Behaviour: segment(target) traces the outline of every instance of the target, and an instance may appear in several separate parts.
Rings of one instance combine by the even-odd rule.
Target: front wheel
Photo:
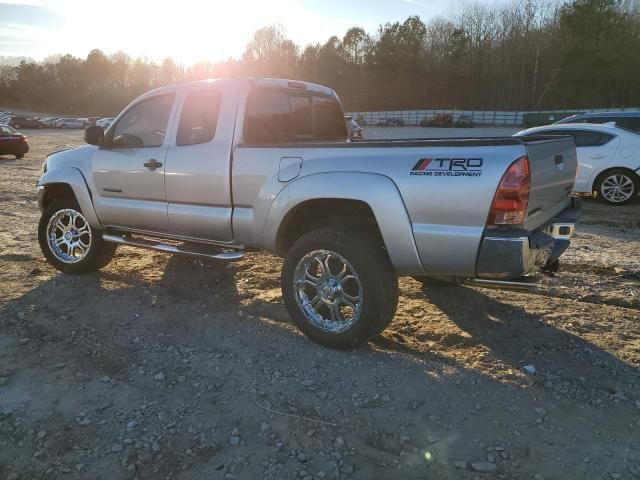
[[[398,297],[398,281],[391,264],[382,246],[367,237],[354,232],[330,228],[326,228],[310,232],[297,240],[288,252],[282,271],[282,293],[287,310],[298,328],[311,339],[327,347],[343,349],[354,347],[374,337],[387,327],[395,314]]]
[[[597,194],[605,202],[611,205],[623,205],[631,202],[638,194],[640,190],[640,180],[636,174],[625,169],[613,169],[602,175],[597,182],[596,187]]]
[[[75,201],[69,200],[56,200],[43,211],[38,228],[38,238],[41,250],[49,263],[62,272],[72,274],[79,274],[95,270],[107,264],[116,252],[116,244],[102,241],[101,232],[92,228],[88,223]]]

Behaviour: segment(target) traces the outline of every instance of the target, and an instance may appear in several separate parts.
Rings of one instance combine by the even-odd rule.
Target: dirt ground
[[[251,253],[241,262],[223,265],[124,247],[102,272],[77,277],[59,274],[44,261],[36,242],[37,208],[34,185],[46,153],[81,143],[81,132],[28,132],[33,151],[23,160],[0,156],[0,479],[333,479],[640,479],[640,202],[615,209],[588,199],[575,240],[557,277],[545,279],[539,291],[528,293],[456,286],[426,289],[412,279],[401,279],[401,297],[396,319],[382,337],[353,352],[330,351],[309,341],[292,326],[281,301],[279,281],[281,259],[262,253]],[[534,376],[522,370],[527,364],[536,367]]]

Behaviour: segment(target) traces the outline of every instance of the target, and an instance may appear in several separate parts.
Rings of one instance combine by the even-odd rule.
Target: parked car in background
[[[473,128],[474,126],[473,119],[472,121],[472,116],[467,114],[460,114],[454,124],[455,127],[462,128]]]
[[[29,152],[29,145],[26,136],[8,125],[0,125],[0,155],[13,155],[18,159],[23,158],[25,154]]]
[[[558,121],[553,125],[572,123],[585,123],[600,124],[614,122],[617,126],[640,133],[640,111],[630,111],[626,112],[599,112],[576,114]]]
[[[105,130],[110,126],[114,119],[115,118],[109,117],[105,118],[103,118],[96,121],[96,125],[99,126],[103,127]]]
[[[37,119],[33,117],[29,116],[12,116],[8,124],[13,127],[17,129],[26,128],[44,128],[43,124]]]
[[[432,119],[424,119],[420,124],[420,126],[427,127],[453,127],[453,115],[446,113],[435,114],[435,117]]]
[[[345,116],[345,119],[350,140],[361,140],[364,138],[363,134],[363,130],[353,118],[352,116]]]
[[[40,118],[40,123],[46,128],[53,128],[54,124],[55,121],[59,119],[59,117],[45,117],[41,119]]]
[[[382,119],[378,121],[377,126],[404,126],[404,121],[399,117],[392,117],[388,118]]]
[[[516,136],[526,139],[534,138],[544,135],[572,136],[575,142],[578,158],[578,170],[573,192],[594,194],[611,205],[622,205],[633,201],[640,191],[640,134],[617,127],[614,123],[600,124],[579,123],[577,124],[556,124],[528,129],[517,133]]]
[[[54,123],[55,128],[61,128],[65,129],[70,128],[87,128],[87,120],[83,118],[58,118]]]

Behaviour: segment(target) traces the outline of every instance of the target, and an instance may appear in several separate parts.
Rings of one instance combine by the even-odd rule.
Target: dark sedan
[[[37,119],[33,117],[25,116],[13,116],[8,123],[11,126],[18,129],[25,128],[44,128],[44,125]]]
[[[29,145],[26,136],[22,134],[10,126],[6,125],[0,125],[0,155],[13,155],[18,159],[23,158],[25,154],[29,152]]]

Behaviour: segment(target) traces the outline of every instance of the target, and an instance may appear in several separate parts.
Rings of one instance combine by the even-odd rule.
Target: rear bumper
[[[29,152],[29,146],[28,141],[20,144],[1,146],[0,144],[0,155],[8,155],[25,154]]]
[[[560,257],[570,245],[570,240],[581,212],[581,199],[573,197],[571,205],[548,223],[534,231],[515,229],[504,230],[500,229],[486,231],[479,251],[476,266],[476,274],[479,278],[502,279],[515,279],[527,274],[536,269],[552,263]]]

